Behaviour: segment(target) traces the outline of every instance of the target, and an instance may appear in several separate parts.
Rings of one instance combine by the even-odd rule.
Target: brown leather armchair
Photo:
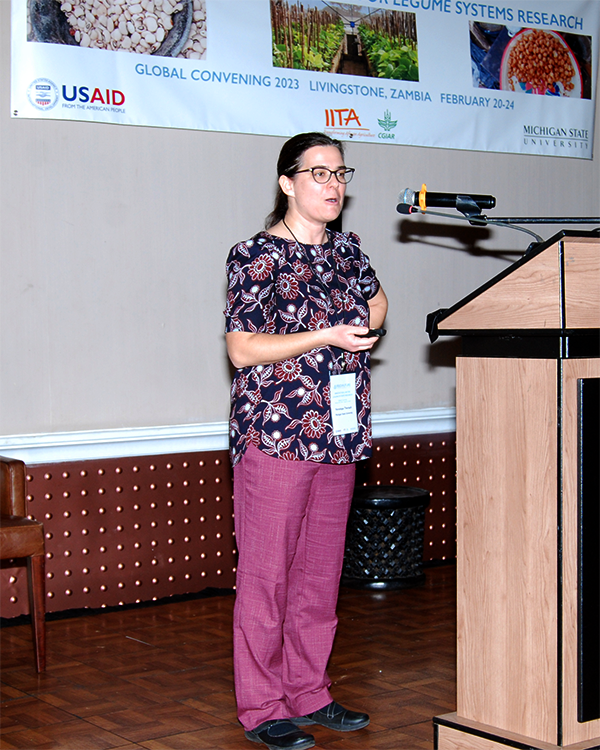
[[[26,558],[27,562],[29,598],[37,672],[44,672],[46,664],[45,595],[45,545],[43,523],[26,518],[26,483],[25,464],[19,460],[0,457],[0,560]]]

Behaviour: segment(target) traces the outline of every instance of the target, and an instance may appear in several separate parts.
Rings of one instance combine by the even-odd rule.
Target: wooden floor
[[[29,625],[2,628],[2,729],[0,748],[92,750],[145,748],[149,750],[248,750],[258,746],[247,741],[237,720],[232,680],[231,625],[234,597],[229,595],[48,622],[48,669],[44,676],[35,675]],[[455,567],[428,568],[425,587],[378,593],[341,588],[338,632],[329,668],[334,698],[351,708],[367,711],[372,717],[369,728],[345,735],[319,727],[311,728],[321,749],[387,750],[433,748],[432,716],[455,710]]]

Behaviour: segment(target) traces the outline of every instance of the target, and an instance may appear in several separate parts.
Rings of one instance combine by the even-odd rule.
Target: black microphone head
[[[403,214],[408,214],[412,213],[412,206],[404,203],[399,203],[396,207],[397,212]]]

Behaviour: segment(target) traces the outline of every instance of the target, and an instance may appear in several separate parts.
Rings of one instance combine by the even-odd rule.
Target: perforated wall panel
[[[231,588],[235,585],[236,552],[233,519],[231,470],[226,451],[104,460],[28,466],[28,513],[44,523],[46,535],[47,612],[87,607],[96,608],[159,599],[177,594],[196,593],[208,587]],[[373,458],[359,464],[357,482],[365,484],[402,484],[426,488],[431,494],[431,503],[425,517],[425,561],[452,559],[455,555],[455,437],[447,435],[376,440]],[[7,562],[0,573],[2,618],[28,613],[26,569]]]

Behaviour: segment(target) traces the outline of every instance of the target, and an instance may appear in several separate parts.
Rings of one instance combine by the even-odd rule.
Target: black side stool
[[[354,494],[347,529],[344,565],[341,584],[349,587],[377,590],[386,590],[418,586],[426,582],[423,569],[424,525],[425,510],[430,501],[429,491],[419,488],[389,485],[357,487]]]

